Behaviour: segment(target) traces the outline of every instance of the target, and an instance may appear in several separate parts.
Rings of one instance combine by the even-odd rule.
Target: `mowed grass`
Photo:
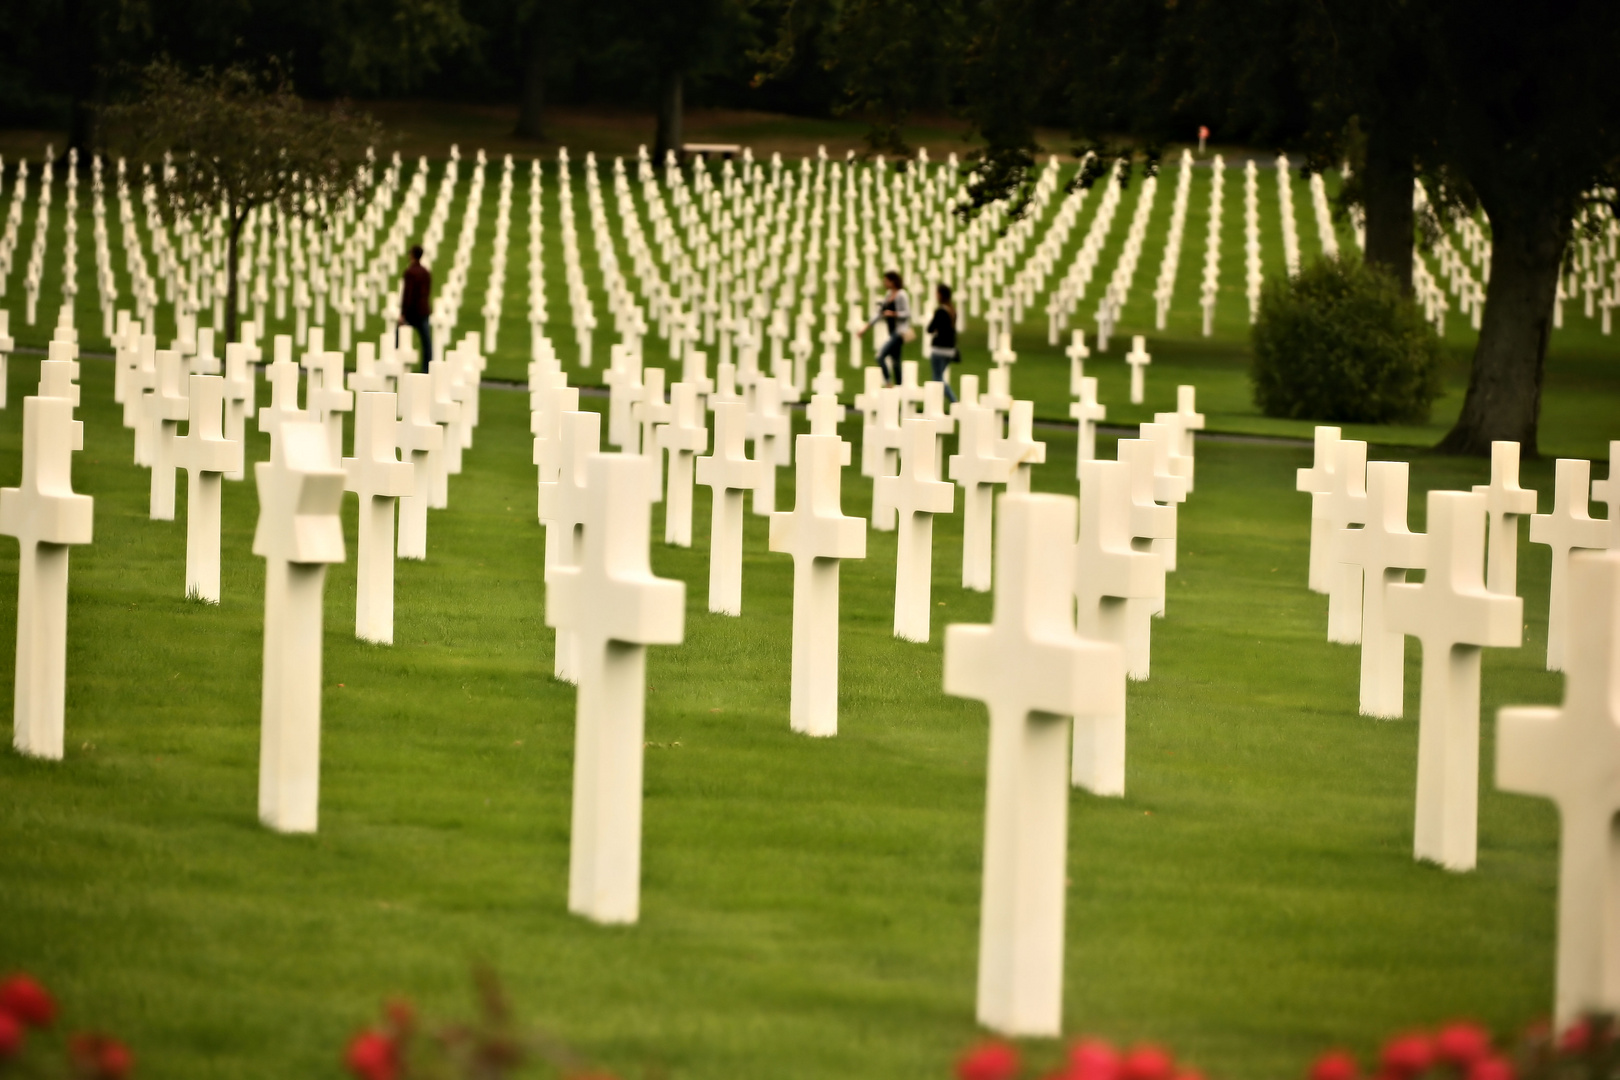
[[[989,619],[991,597],[960,589],[960,515],[935,522],[934,641],[918,646],[891,637],[894,534],[868,532],[868,558],[842,565],[840,734],[818,741],[788,730],[791,560],[766,551],[766,519],[748,516],[742,617],[706,612],[708,489],[698,489],[694,548],[663,546],[661,505],[653,509],[653,569],[687,582],[686,643],[649,650],[642,917],[637,927],[600,928],[565,913],[574,690],[552,680],[552,634],[543,626],[542,548],[524,394],[485,390],[482,423],[446,510],[431,514],[428,562],[398,564],[395,646],[354,640],[354,498],[344,502],[350,559],[327,575],[321,826],[317,836],[277,836],[256,822],[263,562],[249,553],[257,503],[249,482],[226,487],[223,604],[212,608],[183,600],[184,484],[176,523],[147,520],[147,480],[111,400],[111,364],[86,359],[77,488],[96,497],[95,542],[72,553],[67,760],[48,764],[0,751],[0,968],[33,970],[60,995],[67,1028],[102,1027],[130,1040],[150,1077],[339,1077],[342,1044],[393,993],[414,997],[435,1018],[469,1012],[469,968],[487,961],[506,979],[519,1015],[621,1075],[693,1078],[938,1077],[973,1039],[987,722],[983,706],[942,694],[943,626]],[[1316,1051],[1339,1043],[1367,1053],[1393,1031],[1467,1015],[1508,1031],[1551,1008],[1558,822],[1550,803],[1498,793],[1490,781],[1496,707],[1559,700],[1562,680],[1543,671],[1548,549],[1524,544],[1525,645],[1485,656],[1479,870],[1459,876],[1411,860],[1419,654],[1409,648],[1404,722],[1357,716],[1357,649],[1325,644],[1325,599],[1306,590],[1308,503],[1292,486],[1307,449],[1203,441],[1164,619],[1155,622],[1152,679],[1130,685],[1127,797],[1071,797],[1065,1031],[1164,1042],[1213,1077],[1243,1080],[1298,1076]],[[14,357],[0,431],[0,483],[19,476],[20,400],[37,376],[33,358]],[[1423,528],[1423,491],[1484,481],[1484,462],[1415,458],[1412,527]],[[1050,451],[1036,488],[1073,493],[1073,436],[1044,430]],[[0,626],[12,626],[16,546],[0,542]],[[844,473],[844,511],[867,512],[871,487],[852,468]],[[0,701],[10,700],[12,634],[0,634]],[[1531,462],[1524,477],[1550,505],[1550,463]],[[781,470],[779,505],[793,504],[793,470]]]
[[[1123,195],[1092,280],[1070,325],[1084,330],[1094,353],[1085,370],[1099,378],[1099,396],[1112,424],[1134,425],[1176,407],[1176,386],[1193,383],[1210,431],[1309,439],[1315,421],[1265,417],[1253,403],[1245,274],[1242,160],[1252,152],[1227,148],[1219,287],[1213,337],[1203,337],[1199,301],[1213,173],[1206,158],[1193,169],[1182,246],[1167,328],[1155,330],[1153,294],[1169,231],[1178,165],[1167,155],[1127,304],[1107,352],[1097,352],[1095,310],[1117,263],[1142,189],[1140,168]],[[1620,339],[1600,334],[1599,322],[1585,317],[1579,301],[1565,304],[1565,325],[1551,334],[1542,399],[1539,450],[1548,455],[1607,459],[1620,405]],[[587,208],[584,152],[574,143],[571,171],[580,262],[598,323],[589,367],[582,363],[566,288],[556,155],[543,157],[542,214],[548,333],[574,384],[600,386],[615,335]],[[530,356],[528,247],[529,159],[516,160],[507,266],[497,346],[488,357],[487,378],[522,382]],[[1034,401],[1037,418],[1067,422],[1070,404],[1068,334],[1050,346],[1044,294],[1015,329],[1014,395]],[[37,174],[31,181],[10,288],[0,302],[12,309],[12,333],[20,344],[41,348],[49,339],[62,298],[65,184],[56,176],[38,321],[30,328],[23,319],[22,270],[36,226]],[[1418,448],[1436,445],[1461,412],[1477,335],[1455,310],[1446,319],[1444,392],[1423,425],[1345,425],[1346,436]],[[484,329],[483,306],[492,266],[501,160],[492,154],[455,339]],[[91,202],[88,181],[80,184],[78,284],[74,315],[86,350],[111,350],[102,333],[92,234]],[[1262,269],[1269,279],[1285,270],[1275,158],[1258,154],[1258,198]],[[461,142],[461,172],[435,273],[442,286],[463,220],[479,133],[494,121],[484,116]],[[1323,255],[1307,183],[1295,171],[1290,178],[1302,266]],[[612,187],[612,161],[604,152],[596,159],[618,262],[634,290],[638,287]],[[968,317],[961,339],[962,359],[951,375],[984,374],[990,365],[983,317]],[[1133,334],[1143,334],[1152,357],[1143,405],[1129,404],[1129,369],[1123,360]],[[1079,250],[1103,196],[1091,191],[1046,284],[1053,289]],[[108,190],[111,255],[122,306],[130,307],[128,271],[114,195]],[[646,363],[670,368],[669,383],[680,376],[666,343],[653,332],[643,342]],[[912,281],[912,302],[921,322],[932,312],[932,283]],[[445,162],[430,161],[428,195],[416,226],[425,229]],[[172,305],[161,303],[154,330],[162,347],[176,335]],[[1019,263],[1033,253],[1063,200],[1054,195]],[[626,164],[643,230],[653,235],[631,156]],[[271,303],[265,335],[294,332],[294,311],[289,301],[285,319],[277,320]],[[861,387],[860,373],[847,368],[847,347],[839,348],[847,403]],[[810,150],[821,130],[808,122],[790,126]],[[1341,221],[1334,229],[1341,252],[1356,249],[1349,226]],[[337,348],[337,315],[329,309],[325,347]],[[371,339],[394,330],[372,317],[361,336]],[[144,213],[138,210],[140,238],[154,267]],[[908,346],[905,355],[928,371],[920,346]],[[451,129],[423,120],[424,130],[449,139]],[[719,347],[706,345],[711,375]],[[8,201],[13,188],[14,166],[3,187]],[[407,184],[418,161],[405,159]],[[1420,252],[1438,279],[1438,263]],[[1329,193],[1337,189],[1338,176],[1328,175]],[[797,170],[797,158],[789,151],[783,159]]]

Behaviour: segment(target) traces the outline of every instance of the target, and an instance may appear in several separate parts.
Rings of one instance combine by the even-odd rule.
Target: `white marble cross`
[[[634,423],[632,409],[634,403],[640,400],[643,392],[643,374],[640,355],[621,345],[613,345],[611,366],[604,376],[610,392],[608,415],[608,443],[631,453],[640,453],[639,427]]]
[[[669,454],[668,500],[665,511],[665,544],[690,548],[692,541],[694,458],[708,449],[708,430],[704,421],[705,415],[695,386],[678,381],[671,387],[670,422],[658,427],[656,439],[659,450]]]
[[[792,730],[814,736],[831,736],[837,734],[838,696],[839,560],[865,557],[866,521],[841,514],[841,471],[847,458],[839,435],[798,435],[795,509],[771,515],[768,550],[792,555],[794,562],[790,723]]]
[[[21,754],[60,761],[64,751],[69,545],[92,542],[93,498],[73,492],[71,485],[71,454],[82,445],[83,423],[72,418],[73,404],[64,397],[25,397],[23,402],[22,473],[19,487],[0,489],[0,533],[19,539],[17,622],[14,691],[14,745]]]
[[[358,500],[355,636],[360,639],[382,644],[393,644],[395,532],[394,525],[396,502],[416,493],[415,466],[396,457],[399,446],[396,394],[380,391],[360,391],[355,413],[354,456],[342,459],[346,490],[356,493]]]
[[[322,424],[303,421],[283,423],[274,442],[271,460],[254,465],[260,508],[252,551],[266,559],[265,618],[259,792],[259,817],[270,828],[283,832],[315,832],[319,800],[323,590],[327,563],[344,562],[345,553],[340,514],[345,474],[330,461],[326,431]]]
[[[755,380],[753,397],[754,409],[747,416],[747,434],[753,444],[754,458],[759,464],[759,484],[754,488],[752,511],[755,515],[768,516],[776,511],[776,468],[791,464],[791,418],[781,405],[781,382],[774,378],[759,376]]]
[[[354,409],[354,392],[344,389],[344,354],[336,351],[319,351],[306,356],[309,372],[306,382],[305,405],[326,427],[331,464],[336,468],[342,457],[344,421],[343,414]]]
[[[868,367],[863,370],[864,383],[862,392],[856,394],[853,400],[854,409],[862,413],[861,475],[872,478],[882,474],[879,448],[872,438],[872,432],[878,421],[882,388],[882,375],[877,367]]]
[[[1358,645],[1362,639],[1362,621],[1364,573],[1360,565],[1337,561],[1335,553],[1336,536],[1340,531],[1365,524],[1368,513],[1366,443],[1358,440],[1339,440],[1334,447],[1335,466],[1331,475],[1332,489],[1324,496],[1328,526],[1326,558],[1328,570],[1328,642]]]
[[[1474,493],[1486,495],[1489,520],[1486,583],[1491,592],[1508,596],[1516,595],[1516,575],[1520,517],[1536,513],[1538,492],[1519,486],[1520,443],[1512,441],[1492,441],[1490,484],[1473,486]]]
[[[740,616],[742,596],[742,548],[744,513],[744,494],[760,483],[761,472],[771,466],[747,457],[745,450],[747,419],[744,405],[737,401],[715,402],[713,448],[710,455],[696,459],[696,483],[712,488],[709,593],[709,611]]]
[[[430,509],[445,509],[448,505],[448,477],[460,473],[463,444],[460,437],[460,426],[463,421],[462,404],[453,397],[454,373],[450,365],[435,363],[430,368],[431,390],[429,413],[433,421],[444,427],[444,434],[441,451],[433,461]]]
[[[1151,356],[1145,351],[1145,338],[1141,334],[1132,337],[1132,348],[1125,358],[1131,369],[1130,382],[1130,400],[1132,404],[1143,404],[1145,391],[1144,381],[1145,369],[1151,362]]]
[[[954,411],[958,422],[958,452],[948,458],[948,476],[963,488],[963,587],[981,592],[990,591],[992,576],[993,485],[1009,483],[1016,464],[997,455],[994,442],[999,430],[999,417],[994,411],[971,404],[965,396]]]
[[[149,498],[149,515],[152,520],[173,521],[175,513],[175,455],[174,446],[179,424],[187,418],[189,399],[184,381],[184,357],[176,351],[162,350],[156,354],[158,375],[153,394],[146,398],[153,453]]]
[[[1134,539],[1147,544],[1166,568],[1177,535],[1178,511],[1174,498],[1178,491],[1168,485],[1169,478],[1158,470],[1164,446],[1149,439],[1119,439],[1116,450],[1118,460],[1127,465],[1129,472],[1130,529]],[[1166,602],[1162,576],[1154,580],[1160,585],[1154,596],[1126,598],[1126,631],[1123,645],[1127,673],[1131,679],[1141,681],[1150,678],[1152,617],[1164,610]]]
[[[134,463],[149,468],[153,462],[153,425],[149,419],[150,400],[156,390],[158,379],[155,335],[144,334],[140,336],[135,363],[126,374],[123,424],[134,431]]]
[[[1014,466],[1006,487],[1009,494],[1029,493],[1033,465],[1044,463],[1046,456],[1046,444],[1033,439],[1033,400],[1015,400],[1009,413],[1006,436],[995,440],[996,455]]]
[[[1080,381],[1079,400],[1070,404],[1069,416],[1077,421],[1077,478],[1080,472],[1079,467],[1082,463],[1096,459],[1096,425],[1107,417],[1107,409],[1098,402],[1097,391],[1097,378],[1085,375]]]
[[[1065,354],[1070,360],[1070,394],[1078,396],[1083,395],[1084,363],[1090,355],[1090,351],[1085,344],[1085,334],[1083,330],[1073,330],[1071,343],[1065,350]]]
[[[1568,635],[1569,567],[1572,553],[1577,550],[1603,550],[1607,545],[1607,523],[1589,518],[1590,461],[1583,459],[1557,459],[1555,467],[1554,505],[1549,515],[1532,515],[1529,534],[1531,542],[1547,545],[1552,548],[1546,668],[1553,671],[1563,670]]]
[[[1160,554],[1136,549],[1132,542],[1132,473],[1129,461],[1089,461],[1080,464],[1080,517],[1073,578],[1077,612],[1076,629],[1081,637],[1114,643],[1124,648],[1129,640],[1128,601],[1155,601],[1165,593],[1165,569]],[[1100,796],[1123,796],[1125,783],[1126,718],[1123,711],[1116,714],[1099,714],[1075,725],[1071,777],[1073,784]]]
[[[398,449],[405,451],[412,466],[412,490],[400,500],[396,554],[399,559],[425,560],[427,553],[427,512],[432,502],[434,480],[441,470],[438,460],[443,453],[444,427],[432,419],[433,391],[432,378],[428,373],[402,372],[398,377],[399,392],[397,396],[398,420],[395,430]]]
[[[632,407],[632,420],[642,428],[638,442],[641,453],[648,457],[652,464],[652,481],[655,486],[650,495],[653,502],[662,501],[664,482],[663,449],[658,436],[659,430],[673,420],[673,407],[665,401],[664,386],[665,370],[654,366],[644,370],[642,394]]]
[[[314,422],[313,415],[298,406],[298,388],[300,373],[298,366],[288,361],[277,360],[266,367],[266,379],[271,388],[271,401],[268,406],[258,409],[255,418],[257,429],[271,438],[271,456],[274,456],[281,429],[287,423]]]
[[[1421,641],[1422,664],[1414,852],[1416,859],[1434,862],[1451,871],[1471,871],[1477,861],[1481,647],[1516,647],[1521,645],[1523,605],[1519,598],[1486,591],[1484,569],[1487,499],[1483,494],[1430,490],[1427,501],[1426,571],[1423,583],[1388,585],[1387,622],[1392,630],[1417,637]]]
[[[1178,388],[1178,407],[1176,411],[1155,413],[1153,422],[1168,429],[1170,436],[1168,463],[1172,474],[1185,480],[1188,493],[1194,488],[1195,458],[1195,432],[1205,427],[1205,417],[1196,411],[1195,387],[1181,384]]]
[[[9,378],[7,364],[8,356],[15,348],[15,340],[10,334],[8,310],[0,309],[0,410],[7,406],[6,391]],[[117,353],[118,366],[115,373],[115,401],[122,402],[121,391],[125,366],[123,359],[125,352],[121,345]]]
[[[173,451],[176,466],[188,472],[186,571],[186,595],[217,604],[220,600],[220,551],[222,480],[226,474],[243,472],[244,447],[241,440],[230,440],[223,435],[225,379],[216,375],[190,375],[189,380],[188,429],[186,435],[174,438]]]
[[[980,1024],[1006,1035],[1055,1037],[1061,1032],[1069,790],[1067,771],[1069,718],[1124,715],[1123,663],[1117,645],[1083,639],[1074,630],[1071,548],[1076,526],[1075,499],[1063,495],[1008,495],[1001,499],[992,624],[947,626],[944,653],[944,690],[949,694],[985,701],[990,717],[986,813],[976,1016]]]
[[[1312,467],[1296,469],[1296,490],[1311,494],[1311,522],[1309,550],[1308,586],[1311,591],[1324,594],[1329,592],[1330,570],[1330,547],[1333,530],[1329,523],[1329,495],[1334,489],[1334,479],[1341,428],[1318,425],[1314,431],[1314,454]]]
[[[902,398],[898,388],[884,387],[877,390],[876,409],[873,423],[865,434],[865,441],[871,444],[875,472],[871,473],[874,483],[874,497],[871,518],[872,528],[879,531],[892,531],[895,527],[895,518],[892,508],[883,510],[875,497],[877,479],[895,475],[898,469],[898,455],[902,430]]]
[[[641,455],[593,454],[585,459],[587,511],[580,563],[555,566],[547,572],[546,622],[572,635],[578,665],[568,907],[570,912],[601,923],[635,923],[639,915],[645,700],[645,646],[681,643],[684,633],[685,583],[653,576],[649,564],[651,463]]]
[[[554,553],[554,560],[547,568],[547,572],[558,567],[578,567],[582,556],[585,530],[590,508],[588,460],[601,452],[600,414],[592,411],[562,413],[559,432],[558,474],[556,482],[542,489],[541,517],[547,527],[547,553]],[[554,676],[559,680],[578,683],[579,663],[572,630],[558,627],[554,645]]]
[[[934,515],[953,513],[955,488],[951,483],[938,479],[937,440],[930,420],[913,417],[903,421],[898,475],[880,477],[874,481],[876,505],[886,514],[898,514],[894,636],[908,641],[927,642],[931,633],[932,527]]]
[[[395,384],[386,372],[379,367],[377,363],[375,342],[359,342],[356,349],[356,370],[346,376],[348,389],[356,393],[371,392],[394,392]]]
[[[1386,608],[1387,586],[1406,581],[1406,571],[1425,568],[1427,547],[1425,535],[1412,533],[1407,526],[1409,465],[1405,462],[1368,462],[1366,520],[1361,529],[1341,529],[1334,535],[1333,550],[1335,561],[1359,567],[1364,579],[1361,627],[1360,713],[1378,718],[1395,719],[1403,716],[1404,698],[1405,635],[1389,625]]]
[[[257,392],[257,366],[251,362],[246,344],[230,343],[225,346],[224,406],[223,437],[245,446],[246,419],[254,418]],[[245,478],[244,466],[240,466],[224,475],[226,479],[241,480]]]
[[[1620,814],[1620,551],[1577,554],[1570,559],[1571,627],[1563,707],[1509,707],[1498,712],[1496,743],[1496,783],[1503,790],[1549,798],[1559,806],[1560,830],[1555,1017],[1560,1030],[1575,1022],[1583,1013],[1620,1011],[1620,844],[1613,825]]]

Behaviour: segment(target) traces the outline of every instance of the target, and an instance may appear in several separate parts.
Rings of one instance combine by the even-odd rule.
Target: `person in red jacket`
[[[413,246],[410,251],[411,263],[403,273],[403,290],[400,309],[399,325],[407,325],[415,329],[419,337],[424,371],[428,369],[432,359],[432,346],[430,326],[431,304],[431,273],[421,262],[423,251],[422,246]]]

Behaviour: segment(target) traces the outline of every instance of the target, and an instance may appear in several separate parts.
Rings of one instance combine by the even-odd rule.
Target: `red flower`
[[[1152,1045],[1142,1045],[1131,1050],[1125,1057],[1121,1065],[1120,1074],[1121,1080],[1172,1080],[1174,1073],[1174,1062],[1170,1054],[1162,1049]]]
[[[1491,1040],[1488,1032],[1478,1025],[1467,1022],[1455,1022],[1442,1029],[1434,1041],[1435,1054],[1441,1062],[1465,1069],[1489,1055]]]
[[[26,1030],[21,1022],[6,1012],[0,1012],[0,1061],[16,1056],[22,1049],[26,1036]]]
[[[1487,1056],[1473,1062],[1467,1069],[1467,1080],[1514,1080],[1515,1072],[1511,1063],[1503,1058]]]
[[[89,1080],[126,1080],[133,1066],[133,1056],[126,1046],[111,1037],[97,1033],[81,1033],[73,1036],[69,1042],[69,1055],[76,1074]]]
[[[1434,1047],[1428,1036],[1421,1034],[1413,1034],[1393,1039],[1385,1045],[1381,1058],[1383,1071],[1398,1077],[1411,1078],[1426,1072],[1434,1063]]]
[[[1020,1069],[1020,1059],[1016,1048],[1008,1043],[997,1041],[983,1043],[967,1052],[956,1064],[956,1075],[959,1080],[1011,1080]]]
[[[0,984],[0,1009],[28,1026],[42,1028],[50,1025],[55,1018],[56,1006],[50,995],[36,980],[25,974],[14,974]]]
[[[1588,1049],[1592,1036],[1590,1021],[1584,1018],[1577,1021],[1564,1031],[1559,1040],[1559,1050],[1564,1053],[1573,1054],[1583,1053]],[[4,1000],[0,1000],[2,1006]]]
[[[1119,1054],[1108,1042],[1098,1039],[1084,1039],[1070,1049],[1068,1075],[1075,1080],[1117,1080],[1121,1064]]]
[[[399,1070],[399,1065],[394,1042],[380,1033],[368,1030],[358,1034],[352,1039],[345,1056],[345,1064],[358,1080],[395,1080]]]
[[[414,1007],[410,1001],[402,998],[396,998],[388,1002],[385,1008],[386,1015],[390,1026],[396,1034],[405,1035],[414,1029],[416,1016]]]
[[[1310,1071],[1310,1080],[1356,1080],[1359,1071],[1356,1061],[1348,1052],[1340,1050],[1326,1052],[1315,1062]]]

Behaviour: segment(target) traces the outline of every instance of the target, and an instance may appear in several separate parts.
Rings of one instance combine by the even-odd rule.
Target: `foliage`
[[[1469,1021],[1455,1021],[1434,1032],[1409,1032],[1390,1039],[1384,1043],[1372,1074],[1375,1080],[1610,1080],[1620,1073],[1620,1045],[1613,1016],[1592,1014],[1576,1022],[1555,1039],[1547,1024],[1534,1024],[1521,1036],[1516,1049],[1498,1048],[1489,1031]],[[1074,1043],[1057,1069],[1046,1075],[1047,1080],[1201,1080],[1200,1073],[1178,1070],[1169,1052],[1147,1044],[1122,1054],[1105,1041],[1086,1037]],[[992,1039],[969,1049],[956,1061],[956,1080],[1014,1080],[1023,1075],[1024,1060],[1014,1044]],[[1359,1080],[1363,1075],[1355,1056],[1342,1049],[1322,1053],[1308,1073],[1309,1080]]]
[[[130,1075],[134,1060],[128,1048],[118,1040],[100,1033],[78,1033],[68,1037],[65,1058],[58,1067],[30,1049],[34,1045],[32,1033],[47,1030],[54,1025],[57,1013],[56,1000],[36,979],[24,973],[15,973],[0,981],[0,1077],[63,1077],[69,1080],[124,1080]]]
[[[530,1065],[543,1065],[576,1080],[612,1080],[604,1074],[589,1073],[580,1056],[548,1036],[520,1031],[502,985],[492,970],[481,966],[473,971],[479,1014],[471,1021],[425,1030],[410,1002],[397,999],[386,1004],[380,1025],[355,1033],[345,1050],[344,1063],[356,1080],[501,1080],[526,1073]]]
[[[328,107],[310,107],[296,94],[289,80],[273,72],[263,77],[241,66],[205,70],[194,76],[168,60],[158,60],[144,70],[139,98],[106,110],[107,120],[135,159],[157,166],[168,208],[180,215],[223,209],[230,241],[226,340],[236,340],[237,239],[249,212],[261,207],[274,207],[287,217],[321,217],[335,202],[365,187],[370,174],[362,168],[383,134],[373,120],[340,101]]]
[[[1252,337],[1254,354],[1251,376],[1256,404],[1267,416],[1366,423],[1423,422],[1440,390],[1441,344],[1414,302],[1402,296],[1394,279],[1381,271],[1352,259],[1322,259],[1308,266],[1295,278],[1276,277],[1266,284]]]

